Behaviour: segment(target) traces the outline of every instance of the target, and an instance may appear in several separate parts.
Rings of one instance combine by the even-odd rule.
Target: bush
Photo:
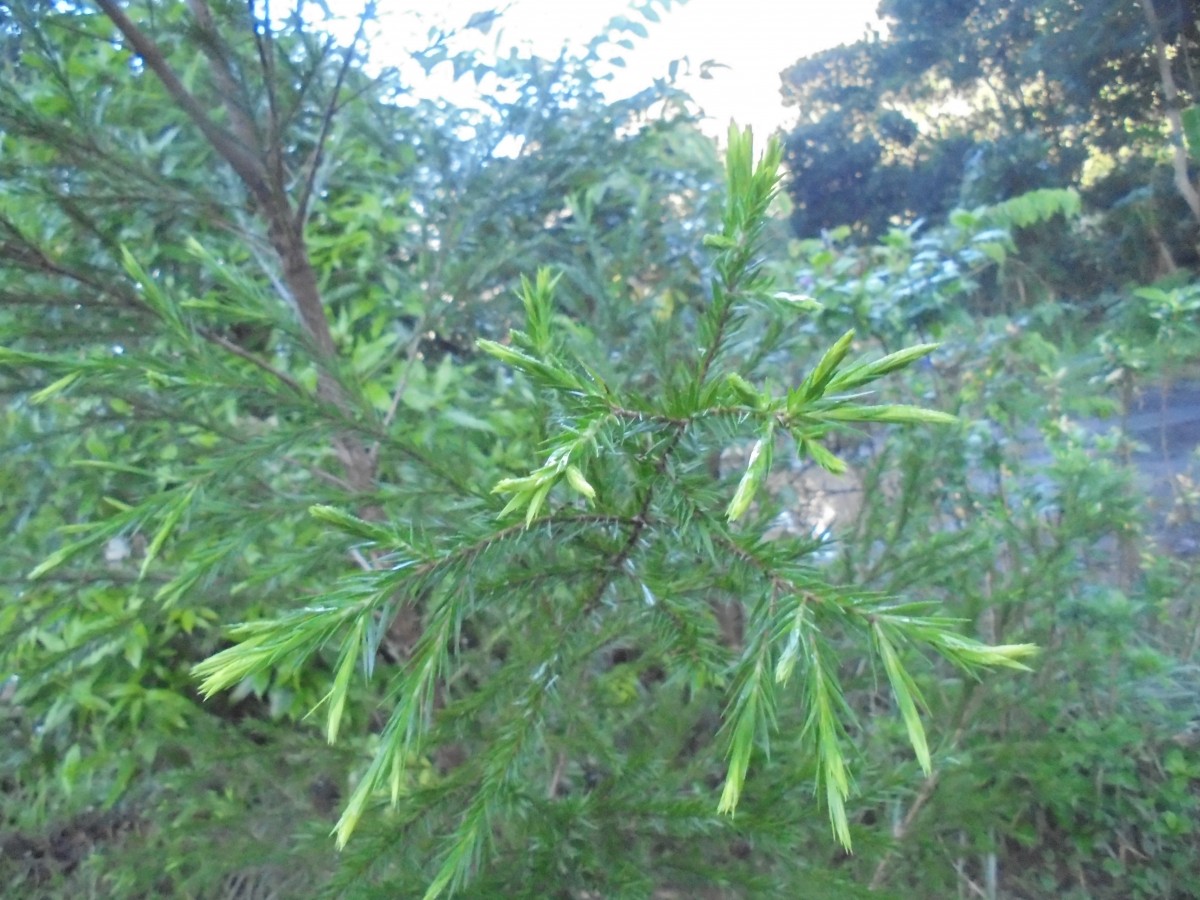
[[[102,15],[68,5],[10,10],[11,78],[0,99],[0,259],[4,260],[5,523],[13,537],[1,616],[8,730],[6,875],[23,889],[122,896],[248,892],[436,895],[450,888],[508,895],[712,887],[791,896],[817,882],[854,889],[821,863],[873,830],[850,814],[851,764],[865,726],[843,684],[860,666],[875,665],[921,768],[932,769],[910,649],[924,646],[967,671],[998,664],[1020,667],[1028,645],[990,647],[962,636],[928,604],[832,583],[810,535],[764,540],[778,513],[772,458],[792,451],[838,472],[829,438],[856,424],[948,425],[951,417],[910,404],[864,404],[860,390],[928,355],[925,344],[849,364],[853,334],[824,345],[787,390],[774,365],[812,309],[775,291],[762,266],[781,151],[772,143],[756,163],[749,134],[731,131],[722,211],[712,211],[712,153],[681,118],[648,119],[662,92],[604,105],[585,61],[510,60],[494,69],[521,89],[491,120],[426,104],[397,105],[395,85],[367,78],[350,48],[225,6],[158,9],[101,2]],[[754,444],[740,472],[722,470],[721,456],[741,439]],[[425,59],[451,58],[465,72],[486,65],[433,48]],[[507,134],[527,148],[511,159],[495,153]],[[802,810],[824,804],[834,833]],[[516,286],[524,311],[521,331],[507,297]],[[322,835],[333,824],[342,855]]]

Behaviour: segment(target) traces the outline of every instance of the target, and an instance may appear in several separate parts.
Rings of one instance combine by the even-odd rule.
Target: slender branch
[[[374,560],[369,561],[364,557],[359,549],[352,547],[349,552],[351,557],[360,568],[365,571],[374,571],[377,567]]]
[[[99,297],[110,297],[123,304],[135,309],[152,312],[149,306],[135,294],[124,289],[120,282],[109,279],[98,279],[75,269],[67,267],[54,260],[40,247],[27,238],[14,223],[0,215],[0,232],[11,236],[13,245],[0,240],[0,254],[8,264],[67,279],[92,291]]]
[[[267,97],[269,116],[267,132],[267,145],[270,150],[273,181],[280,188],[284,183],[283,154],[280,140],[283,130],[275,86],[276,78],[274,47],[269,0],[265,0],[261,22],[255,14],[255,0],[247,0],[252,29]]]
[[[105,13],[214,147],[233,167],[251,193],[268,228],[268,238],[282,265],[281,282],[316,350],[319,363],[330,363],[338,355],[308,250],[283,185],[272,183],[268,161],[254,155],[254,150],[260,150],[255,131],[244,110],[235,105],[236,81],[221,46],[206,0],[187,0],[205,35],[215,45],[206,51],[219,84],[226,85],[226,105],[238,135],[217,127],[194,96],[187,91],[162,54],[162,50],[126,16],[116,0],[96,0]],[[360,492],[370,491],[375,482],[375,464],[367,449],[352,432],[335,435],[333,446],[351,484]],[[335,406],[348,418],[353,402],[327,365],[318,365],[317,395]]]
[[[401,401],[419,354],[420,346],[420,338],[424,329],[422,320],[416,323],[406,351],[406,357],[405,364],[392,395],[389,407],[381,423],[381,429],[385,431],[390,427],[397,413]],[[369,456],[373,463],[377,461],[382,444],[382,440],[376,440],[369,450]]]
[[[688,417],[674,417],[661,414],[645,412],[626,408],[614,403],[609,403],[609,411],[618,418],[626,419],[635,422],[655,422],[664,424],[677,428],[686,428],[693,422],[702,419],[713,410],[702,410]]]
[[[535,526],[576,525],[608,525],[617,526],[646,524],[630,517],[613,515],[584,513],[568,515],[549,515],[535,520],[530,527],[523,522],[518,522],[491,533],[465,546],[452,549],[444,555],[428,561],[417,567],[415,571],[422,575],[430,573],[445,565],[463,563],[478,555],[495,543],[526,532]]]
[[[934,770],[924,781],[903,819],[895,828],[893,833],[894,843],[877,865],[868,889],[877,890],[883,886],[891,864],[898,852],[898,845],[903,842],[911,830],[923,808],[933,796],[940,780],[941,770]],[[965,689],[971,693],[970,699],[961,707],[960,720],[948,746],[955,747],[960,742],[983,693],[974,690],[974,684],[968,684]]]
[[[568,760],[567,755],[565,751],[560,750],[558,754],[556,764],[547,787],[547,799],[552,800],[557,796],[559,787],[564,776]]]
[[[331,128],[333,117],[338,105],[338,98],[354,57],[358,44],[364,39],[366,23],[375,16],[375,2],[371,0],[364,7],[359,19],[359,24],[355,36],[346,50],[333,90],[323,114],[321,128],[312,155],[304,185],[302,187],[295,214],[295,227],[302,228],[306,220],[308,207]]]
[[[219,346],[232,354],[249,362],[275,378],[300,396],[307,396],[307,391],[294,379],[256,355],[246,350],[234,342],[217,333],[201,330],[197,333],[207,340]]]
[[[241,121],[242,140],[214,123],[198,100],[186,89],[165,58],[160,48],[127,17],[115,0],[97,0],[98,4],[133,48],[160,80],[171,96],[202,132],[216,151],[231,165],[254,197],[268,225],[270,241],[283,266],[283,283],[319,353],[326,358],[334,357],[335,349],[309,258],[300,233],[295,229],[288,199],[279,189],[273,190],[263,161],[252,152],[257,148],[252,125],[245,120],[245,114],[227,99],[227,106],[235,122]],[[327,374],[318,385],[322,394],[342,406],[347,406],[347,398]],[[203,0],[189,0],[207,34],[216,42],[210,11]],[[218,78],[231,82],[232,76],[222,53],[213,50],[208,53]]]
[[[172,98],[202,132],[211,145],[231,166],[260,203],[269,196],[265,172],[250,148],[245,145],[235,136],[214,122],[200,103],[187,89],[166,60],[158,46],[151,40],[130,20],[116,0],[96,0],[97,4],[147,66],[158,78]]]
[[[259,162],[263,162],[264,148],[252,111],[247,109],[245,88],[236,76],[221,43],[220,35],[206,0],[187,0],[187,4],[197,22],[202,38],[200,44],[210,64],[210,70],[233,128],[234,133],[243,144],[254,151]],[[264,171],[269,178],[270,172]],[[271,186],[278,189],[277,184]]]
[[[304,101],[308,96],[310,85],[318,73],[322,71],[327,57],[336,44],[336,39],[330,36],[318,47],[310,49],[304,59],[309,63],[302,71],[295,60],[289,59],[286,55],[279,61],[287,70],[287,76],[294,85],[291,95],[295,98],[281,120],[281,125],[295,121],[300,115]]]
[[[304,469],[318,479],[326,482],[339,489],[348,493],[353,493],[355,489],[354,485],[318,466],[301,461],[289,456],[282,456],[284,461]]]

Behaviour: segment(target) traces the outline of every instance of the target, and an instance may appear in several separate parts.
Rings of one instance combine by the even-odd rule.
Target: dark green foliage
[[[802,60],[784,73],[784,96],[797,106],[801,118],[787,139],[795,231],[804,237],[846,223],[869,235],[881,235],[891,225],[944,217],[953,207],[990,204],[1039,188],[1094,185],[1097,199],[1114,184],[1128,184],[1127,171],[1144,159],[1162,161],[1163,88],[1153,54],[1153,38],[1138,4],[1115,0],[1082,4],[1047,0],[934,3],[895,1],[879,6],[888,32]],[[1176,51],[1175,61],[1188,59],[1197,49],[1190,4],[1160,1],[1156,4],[1165,43]],[[1184,106],[1192,102],[1192,71],[1184,61],[1175,66]],[[1158,196],[1158,204],[1170,203],[1170,188]]]

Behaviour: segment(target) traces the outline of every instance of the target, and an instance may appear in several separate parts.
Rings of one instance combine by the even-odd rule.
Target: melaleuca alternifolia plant
[[[548,737],[592,712],[571,700],[584,682],[603,677],[594,663],[600,651],[623,640],[660,660],[660,683],[722,693],[725,774],[715,809],[733,815],[755,759],[764,759],[781,704],[799,704],[822,795],[837,839],[849,848],[847,724],[852,714],[842,695],[830,638],[856,635],[888,680],[916,756],[928,773],[931,755],[919,715],[922,697],[903,660],[909,647],[928,648],[969,672],[990,666],[1022,667],[1030,645],[986,646],[958,634],[955,622],[931,614],[929,606],[828,585],[804,557],[812,542],[764,539],[769,503],[757,502],[777,453],[797,452],[836,474],[845,466],[827,446],[828,434],[862,422],[942,426],[953,417],[910,405],[868,405],[866,386],[932,352],[934,345],[914,346],[873,361],[846,363],[854,334],[838,339],[797,386],[780,393],[757,384],[730,350],[759,316],[805,315],[806,307],[778,297],[760,267],[768,210],[779,187],[780,145],[773,141],[756,164],[751,135],[731,128],[726,162],[728,194],[721,231],[704,239],[714,252],[711,285],[684,356],[646,394],[608,383],[597,366],[567,351],[554,301],[555,278],[545,270],[522,286],[526,325],[503,342],[481,340],[478,344],[532,391],[530,428],[544,437],[544,454],[526,473],[498,480],[489,516],[433,510],[426,521],[374,523],[330,507],[314,507],[312,514],[360,540],[360,552],[379,562],[301,610],[233,629],[240,642],[197,666],[207,696],[280,664],[295,666],[330,643],[339,649],[325,706],[328,740],[337,739],[355,677],[382,677],[374,662],[390,618],[404,605],[419,612],[424,629],[407,659],[388,672],[390,705],[370,763],[359,778],[335,830],[342,846],[376,800],[398,805],[397,827],[421,820],[423,804],[457,803],[454,825],[426,896],[461,886],[505,821],[517,816],[524,790],[557,777],[546,769]],[[435,748],[468,741],[472,751],[437,790],[418,786],[416,770]],[[727,486],[708,461],[739,438],[754,442],[742,476]],[[740,635],[721,627],[717,601],[741,605]],[[634,685],[652,703],[656,683]]]

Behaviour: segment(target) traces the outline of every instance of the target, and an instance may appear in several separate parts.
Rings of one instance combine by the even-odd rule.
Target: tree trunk
[[[1199,225],[1200,223],[1200,196],[1191,180],[1188,169],[1188,154],[1180,107],[1179,95],[1159,20],[1152,0],[1139,0],[1155,46],[1155,55],[1157,60],[1168,122],[1170,126],[1175,184]]]
[[[236,83],[225,56],[220,52],[220,40],[205,0],[189,0],[188,4],[209,41],[205,44],[215,80],[222,86],[230,127],[226,128],[215,122],[204,105],[189,91],[171,67],[158,45],[130,20],[116,0],[97,0],[98,5],[212,146],[233,169],[253,199],[258,213],[265,222],[269,241],[280,262],[281,279],[315,353],[318,370],[317,397],[349,415],[352,405],[333,373],[336,350],[304,238],[304,214],[295,210],[279,172],[280,146],[263,146],[251,114],[238,105]],[[357,491],[366,492],[374,485],[375,466],[372,454],[356,435],[344,432],[333,439],[334,447],[349,484]],[[278,139],[278,129],[268,129],[273,141]]]

